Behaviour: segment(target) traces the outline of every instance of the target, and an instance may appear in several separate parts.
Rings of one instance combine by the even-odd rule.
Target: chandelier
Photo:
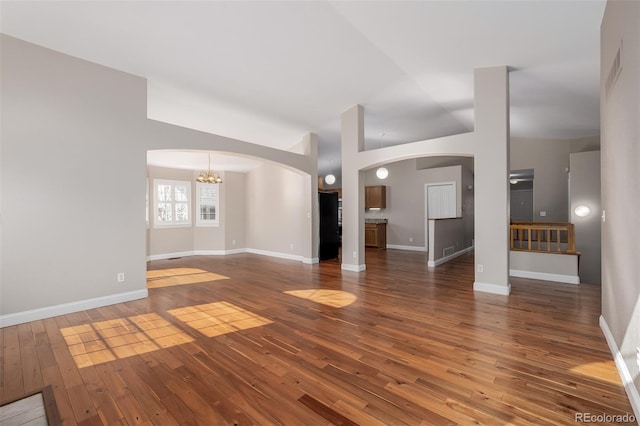
[[[211,155],[212,154],[208,153],[208,171],[202,171],[197,178],[197,182],[206,183],[222,183],[222,178],[217,174],[212,172],[210,162],[211,164]]]

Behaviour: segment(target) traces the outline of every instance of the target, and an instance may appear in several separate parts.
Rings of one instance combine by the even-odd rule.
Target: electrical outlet
[[[545,211],[540,211],[540,215],[541,217],[545,217],[547,216],[547,212]]]
[[[478,273],[482,273],[483,271],[483,264],[477,264],[477,271]]]
[[[290,249],[293,249],[294,248],[294,244],[292,242],[290,245]]]
[[[119,283],[123,283],[125,280],[125,276],[124,272],[121,272],[117,274],[117,282]]]
[[[409,242],[413,242],[413,237],[410,237],[409,240]]]
[[[355,251],[353,251],[352,256],[355,260],[357,257],[357,252]]]
[[[232,240],[232,245],[235,246],[236,244],[236,240],[234,240],[236,239]]]

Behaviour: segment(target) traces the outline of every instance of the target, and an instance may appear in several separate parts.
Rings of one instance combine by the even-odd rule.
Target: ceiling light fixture
[[[376,171],[376,175],[379,179],[383,180],[387,178],[389,174],[388,170],[383,166],[380,166]],[[382,133],[380,134],[381,138],[381,147],[384,148],[384,145],[383,138],[385,134],[386,133]]]
[[[202,171],[196,180],[201,183],[209,183],[213,184],[216,183],[218,184],[223,182],[221,177],[217,174],[211,171],[211,155],[212,154],[208,153],[208,171]]]
[[[325,181],[328,185],[332,185],[335,183],[336,179],[334,175],[333,174],[329,174],[325,176]]]
[[[512,178],[509,180],[511,184],[516,184],[518,183],[518,179]]]

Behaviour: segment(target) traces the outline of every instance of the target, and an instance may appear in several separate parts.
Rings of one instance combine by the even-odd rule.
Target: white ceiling
[[[339,169],[340,114],[355,103],[365,106],[366,145],[373,148],[473,130],[473,68],[496,65],[510,65],[512,136],[546,139],[574,138],[599,135],[599,30],[605,0],[507,1],[463,1],[262,1],[258,2],[220,1],[1,1],[1,32],[24,40],[150,79],[149,114],[155,118],[226,136],[283,149],[296,144],[307,131],[319,135],[319,173]]]

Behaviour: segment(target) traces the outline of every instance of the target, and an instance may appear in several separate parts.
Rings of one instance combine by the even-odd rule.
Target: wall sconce
[[[585,217],[589,215],[591,211],[590,207],[589,207],[585,205],[578,205],[574,210],[575,215],[579,217]]]

